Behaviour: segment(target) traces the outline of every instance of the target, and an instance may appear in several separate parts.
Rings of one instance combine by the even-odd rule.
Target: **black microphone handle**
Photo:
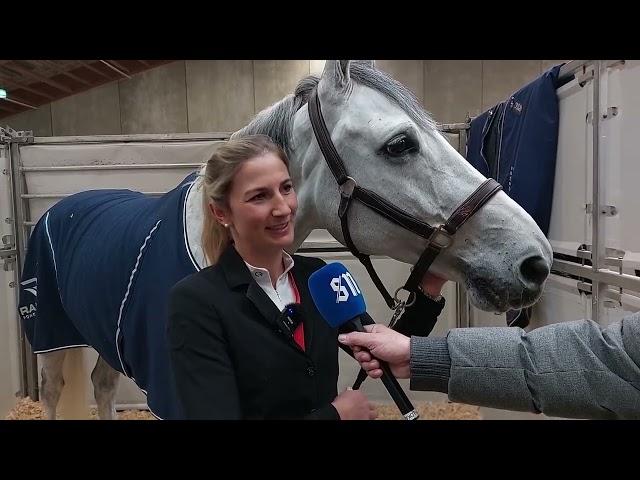
[[[358,373],[358,375],[352,387],[353,390],[358,390],[365,379],[366,380],[367,376],[368,376],[365,370],[361,368]]]
[[[358,373],[357,377],[352,387],[353,390],[358,390],[361,386],[363,382],[367,379],[368,375],[366,371],[365,370],[361,368]],[[366,312],[362,315],[366,317],[370,320],[369,324],[375,324],[375,322],[370,316],[367,312]]]
[[[416,420],[420,417],[417,412],[394,375],[391,371],[388,363],[378,359],[382,373],[381,380],[405,419],[410,420]],[[357,318],[351,321],[356,331],[366,333],[359,318]]]
[[[358,373],[357,377],[352,387],[353,390],[357,390],[361,387],[362,383],[366,380],[368,376],[367,372],[363,369],[361,368]],[[364,312],[363,316],[367,317],[370,321],[368,324],[375,324],[375,322],[367,312]]]

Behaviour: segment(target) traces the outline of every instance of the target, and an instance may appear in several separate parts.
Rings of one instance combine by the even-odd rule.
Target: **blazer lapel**
[[[263,289],[253,279],[247,266],[236,250],[234,246],[230,245],[221,256],[218,262],[224,272],[228,285],[233,289],[246,288],[246,296],[250,302],[254,305],[260,314],[257,320],[266,323],[270,328],[279,332],[280,328],[277,319],[280,312],[276,306]],[[298,350],[302,351],[293,338],[290,338],[288,343]],[[305,348],[308,339],[305,324]]]
[[[242,258],[238,253],[233,245],[230,245],[223,253],[220,257],[218,263],[223,271],[230,288],[234,290],[246,289],[246,296],[253,304],[261,315],[259,319],[264,321],[270,326],[274,328],[278,327],[276,319],[279,312],[274,304],[268,296],[253,279],[248,268]]]
[[[261,314],[261,319],[267,322],[268,324],[276,329],[280,329],[277,322],[277,317],[280,313],[276,306],[266,293],[255,281],[251,281],[248,286],[246,294],[247,297],[253,304]]]

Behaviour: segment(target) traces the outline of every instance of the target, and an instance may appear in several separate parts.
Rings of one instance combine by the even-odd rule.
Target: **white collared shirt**
[[[284,310],[286,305],[296,302],[295,293],[293,286],[290,281],[288,273],[293,267],[295,261],[287,252],[283,252],[283,259],[285,267],[284,272],[279,276],[274,289],[269,272],[266,268],[255,267],[245,262],[257,284],[264,290],[280,311]]]

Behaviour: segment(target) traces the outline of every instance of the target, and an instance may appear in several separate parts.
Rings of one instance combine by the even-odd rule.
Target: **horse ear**
[[[325,80],[328,84],[333,86],[339,90],[344,90],[350,85],[350,74],[349,72],[351,60],[327,60],[320,80]]]

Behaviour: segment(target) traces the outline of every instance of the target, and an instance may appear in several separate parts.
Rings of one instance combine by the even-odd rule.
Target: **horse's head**
[[[435,226],[444,223],[455,209],[486,179],[454,149],[437,129],[434,122],[406,88],[367,62],[328,61],[319,82],[308,79],[299,85],[296,97],[307,99],[309,92],[316,86],[325,121],[335,147],[344,161],[347,172],[355,181],[416,218]],[[484,310],[501,311],[530,305],[538,299],[550,269],[552,253],[549,243],[532,218],[503,192],[499,192],[461,227],[453,237],[453,243],[437,257],[430,270],[439,275],[465,285],[474,304]],[[337,213],[340,196],[337,184],[323,157],[313,133],[306,104],[295,113],[288,149],[295,161],[291,172],[297,181],[300,204],[300,230],[307,233],[310,228],[326,228],[337,240],[344,241]],[[355,201],[349,213],[349,227],[353,241],[361,253],[385,255],[414,265],[425,247],[425,239],[387,220],[371,209]]]

